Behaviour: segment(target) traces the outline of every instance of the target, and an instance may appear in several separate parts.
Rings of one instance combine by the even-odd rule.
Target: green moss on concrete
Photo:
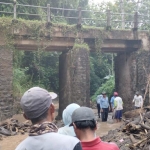
[[[84,43],[78,44],[80,43],[75,43],[73,47],[73,49],[85,49],[89,51],[90,50],[88,44]]]
[[[105,30],[104,28],[89,26],[81,26],[81,28],[76,25],[68,25],[65,23],[53,23],[49,25],[45,21],[31,20],[26,20],[22,19],[12,20],[11,18],[7,17],[1,17],[0,20],[0,30],[6,38],[6,42],[7,41],[11,42],[11,38],[13,42],[13,38],[12,38],[14,35],[12,31],[19,31],[19,33],[27,33],[27,38],[30,39],[34,39],[38,42],[48,37],[52,38],[56,31],[57,32],[59,29],[59,32],[66,36],[70,34],[73,34],[75,39],[83,39],[83,34],[86,36],[90,36],[90,35],[95,37],[95,46],[98,52],[100,51],[103,41],[109,31]],[[89,48],[87,45],[83,44],[75,44],[75,47],[83,47],[89,50]]]

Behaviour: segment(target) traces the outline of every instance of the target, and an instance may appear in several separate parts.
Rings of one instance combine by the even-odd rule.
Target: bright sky
[[[98,4],[104,1],[107,2],[111,2],[109,1],[113,2],[115,0],[89,0],[92,2],[96,4]]]

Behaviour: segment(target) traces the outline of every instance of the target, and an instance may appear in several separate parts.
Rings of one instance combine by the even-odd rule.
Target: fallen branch
[[[138,123],[145,129],[150,130],[150,127],[145,125],[146,124]]]

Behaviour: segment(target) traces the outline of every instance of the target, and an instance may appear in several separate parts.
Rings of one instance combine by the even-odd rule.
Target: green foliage
[[[73,49],[77,48],[81,48],[85,49],[89,51],[89,46],[85,43],[80,44],[76,43],[75,42]]]
[[[21,51],[14,50],[14,54],[13,57],[14,55],[13,71],[13,93],[14,97],[20,97],[30,86],[31,88],[31,83],[29,82],[30,78],[30,76],[25,73],[27,72],[29,68],[27,67],[21,68],[20,66],[22,62],[22,58],[24,57],[24,53],[25,52]]]
[[[113,77],[113,68],[114,70],[112,63],[113,61],[112,54],[103,54],[99,53],[102,55],[100,55],[96,53],[91,53],[90,58],[90,68],[91,72],[90,73],[91,78],[90,79],[90,94],[91,96],[94,95],[94,94],[101,85],[107,81],[104,78],[104,77],[112,75]]]
[[[98,95],[99,95],[104,91],[106,91],[108,97],[110,98],[114,90],[115,82],[114,84],[114,79],[112,76],[111,78],[107,80],[104,84],[101,85],[92,97],[91,96],[92,101],[95,101],[97,96]]]
[[[58,75],[59,77],[59,53],[55,52],[51,52],[39,51],[37,52],[25,52],[25,54],[22,60],[22,68],[26,67],[25,66],[29,68],[27,72],[28,75],[30,75],[32,83],[35,86],[40,86],[46,88],[47,90],[51,90],[57,92],[58,92],[59,84]]]
[[[19,68],[14,68],[13,71],[13,95],[17,97],[18,95],[19,97],[28,89],[29,85],[27,81],[29,80],[29,76],[25,74],[27,73],[25,72],[29,69],[27,68],[23,69]]]

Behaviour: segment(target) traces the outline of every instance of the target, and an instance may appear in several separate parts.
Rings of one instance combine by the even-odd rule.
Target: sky
[[[94,4],[98,4],[104,1],[107,2],[111,1],[112,2],[115,0],[91,0],[89,1],[96,3]]]

